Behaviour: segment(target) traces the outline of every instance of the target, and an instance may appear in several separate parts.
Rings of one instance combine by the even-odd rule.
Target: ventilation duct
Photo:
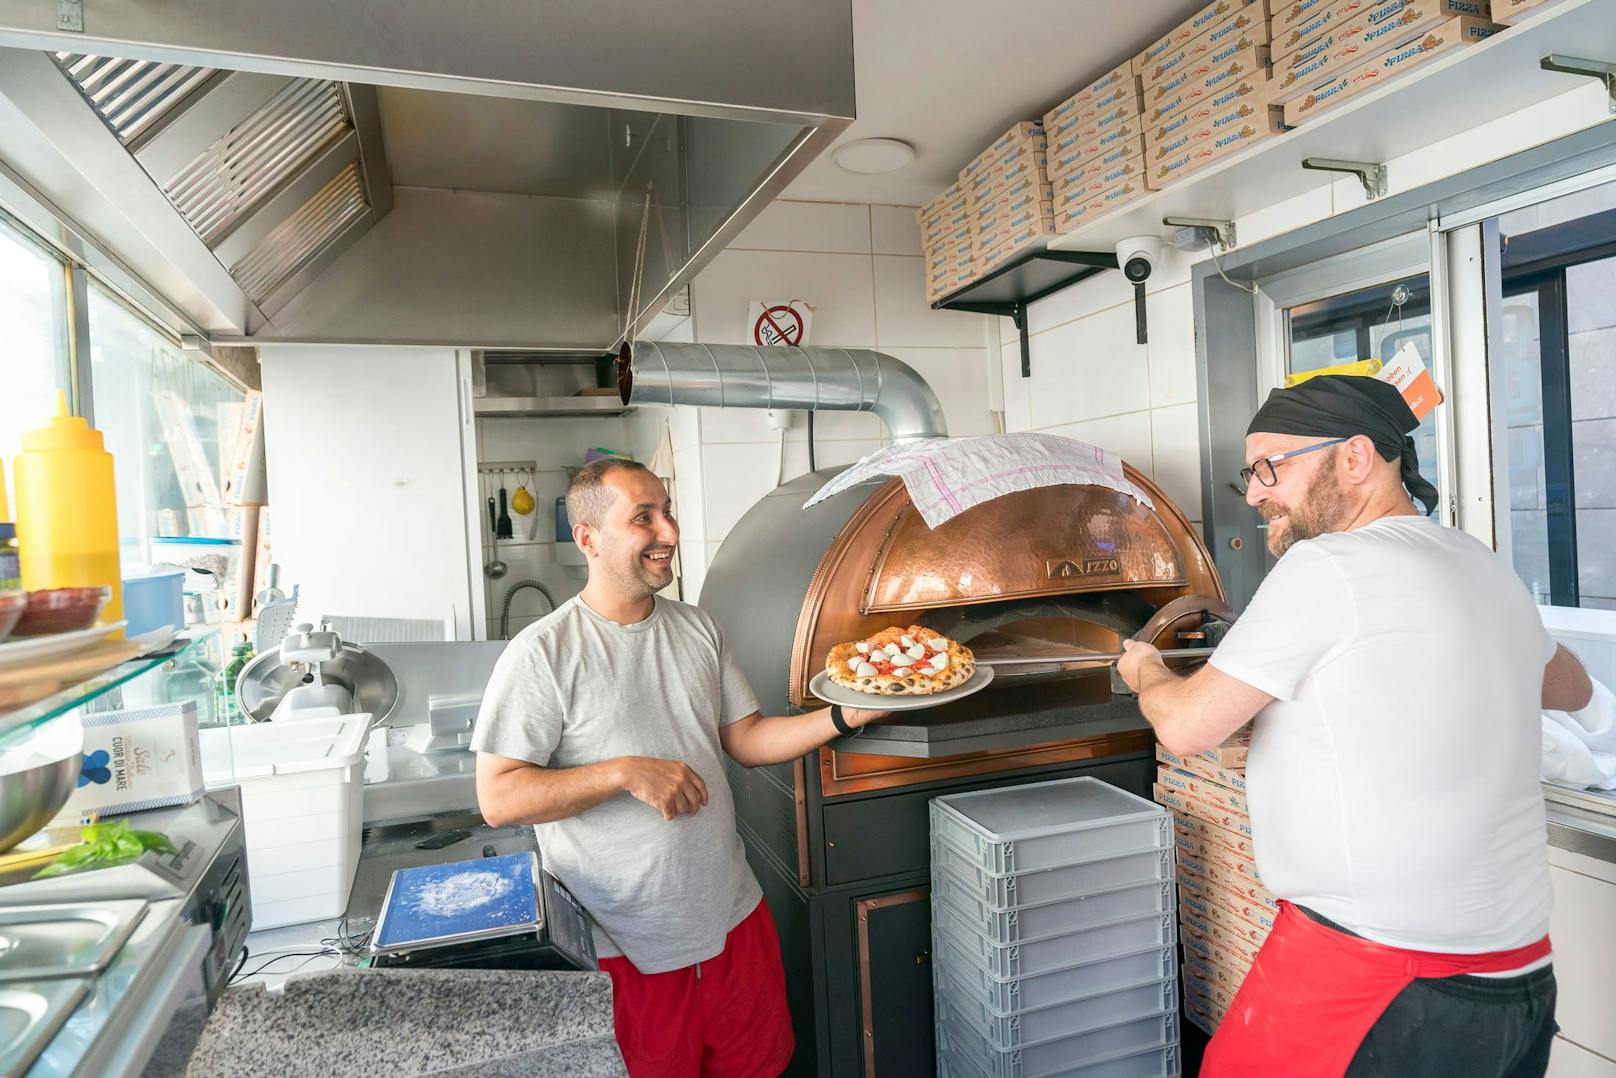
[[[895,442],[947,436],[946,418],[934,391],[916,371],[901,361],[875,351],[852,349],[675,344],[644,341],[622,347],[618,359],[619,393],[624,404],[676,405],[873,412],[882,418]]]
[[[66,52],[52,54],[56,62],[102,120],[125,146],[134,144],[173,110],[216,75],[212,69],[141,60],[125,59]]]

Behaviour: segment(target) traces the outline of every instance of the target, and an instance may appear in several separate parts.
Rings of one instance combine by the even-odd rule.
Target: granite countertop
[[[529,1075],[586,1078],[627,1075],[613,1035],[611,984],[606,973],[386,969],[337,971],[290,979],[278,994],[254,986],[227,990],[221,998],[185,1070],[190,1078],[245,1078],[271,1072],[288,1078],[386,1074],[393,1078],[426,1074]]]

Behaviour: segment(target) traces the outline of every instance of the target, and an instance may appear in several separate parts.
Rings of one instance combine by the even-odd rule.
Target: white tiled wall
[[[913,208],[782,201],[774,203],[698,276],[691,286],[694,338],[705,343],[749,343],[747,312],[752,300],[801,300],[814,308],[809,345],[872,348],[893,356],[918,370],[937,392],[955,436],[995,431],[987,345],[990,322],[984,316],[932,311],[924,300],[921,248]],[[711,557],[737,520],[782,478],[790,479],[808,470],[806,426],[802,416],[784,436],[768,427],[765,412],[741,409],[675,409],[671,412],[682,532],[681,555],[687,600],[697,599]],[[816,465],[822,467],[850,464],[883,446],[887,434],[878,418],[868,413],[819,413],[815,418]]]
[[[1147,287],[1148,345],[1136,345],[1132,289],[1118,273],[1103,273],[1033,305],[1028,314],[1032,377],[1021,379],[1017,335],[1009,320],[1000,320],[1001,361],[1007,429],[1052,431],[1100,444],[1151,476],[1195,520],[1202,514],[1193,303],[1189,282],[1192,261],[1171,251]],[[1391,191],[1404,191],[1607,120],[1606,97],[1600,85],[1589,83],[1556,98],[1387,163]],[[1240,242],[1248,246],[1364,204],[1362,189],[1349,177],[1236,220]]]

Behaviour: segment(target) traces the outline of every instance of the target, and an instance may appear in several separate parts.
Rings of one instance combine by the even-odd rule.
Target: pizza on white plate
[[[963,685],[975,672],[974,654],[963,645],[922,626],[912,625],[907,628],[890,627],[864,640],[838,645],[829,652],[826,666],[828,676],[833,683],[852,690],[873,695],[924,695],[942,692]]]

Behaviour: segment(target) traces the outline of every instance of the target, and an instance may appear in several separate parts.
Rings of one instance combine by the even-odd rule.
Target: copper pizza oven
[[[978,504],[935,528],[926,526],[899,479],[868,482],[806,509],[803,504],[836,473],[827,470],[787,483],[759,501],[728,534],[708,571],[700,603],[715,615],[767,713],[821,707],[807,687],[832,647],[894,625],[924,625],[969,645],[981,661],[1015,658],[1021,663],[996,667],[995,682],[981,693],[937,708],[901,713],[820,753],[826,792],[990,770],[1053,752],[1102,754],[1150,746],[1150,736],[1132,698],[1115,691],[1109,663],[1071,661],[1084,653],[1110,653],[1141,632],[1161,649],[1209,645],[1231,619],[1212,560],[1200,537],[1177,506],[1147,477],[1125,465],[1125,476],[1152,504],[1108,488],[1064,484],[1015,493]]]
[[[1222,605],[1221,587],[1206,549],[1178,509],[1146,477],[1125,466],[1125,477],[1148,495],[1155,510],[1125,494],[1103,487],[1066,485],[1016,492],[975,507],[933,529],[916,512],[901,481],[891,480],[871,492],[829,543],[812,576],[793,639],[787,693],[792,705],[813,706],[807,685],[835,644],[868,636],[892,624],[923,624],[969,644],[984,658],[1111,652],[1146,625],[1161,607],[1187,596],[1204,596],[1210,601],[1157,632],[1161,647],[1183,647],[1180,632],[1202,633],[1199,613]],[[1031,664],[1001,670],[1000,686],[1061,672]],[[1082,664],[1065,663],[1065,673],[1076,673]]]

